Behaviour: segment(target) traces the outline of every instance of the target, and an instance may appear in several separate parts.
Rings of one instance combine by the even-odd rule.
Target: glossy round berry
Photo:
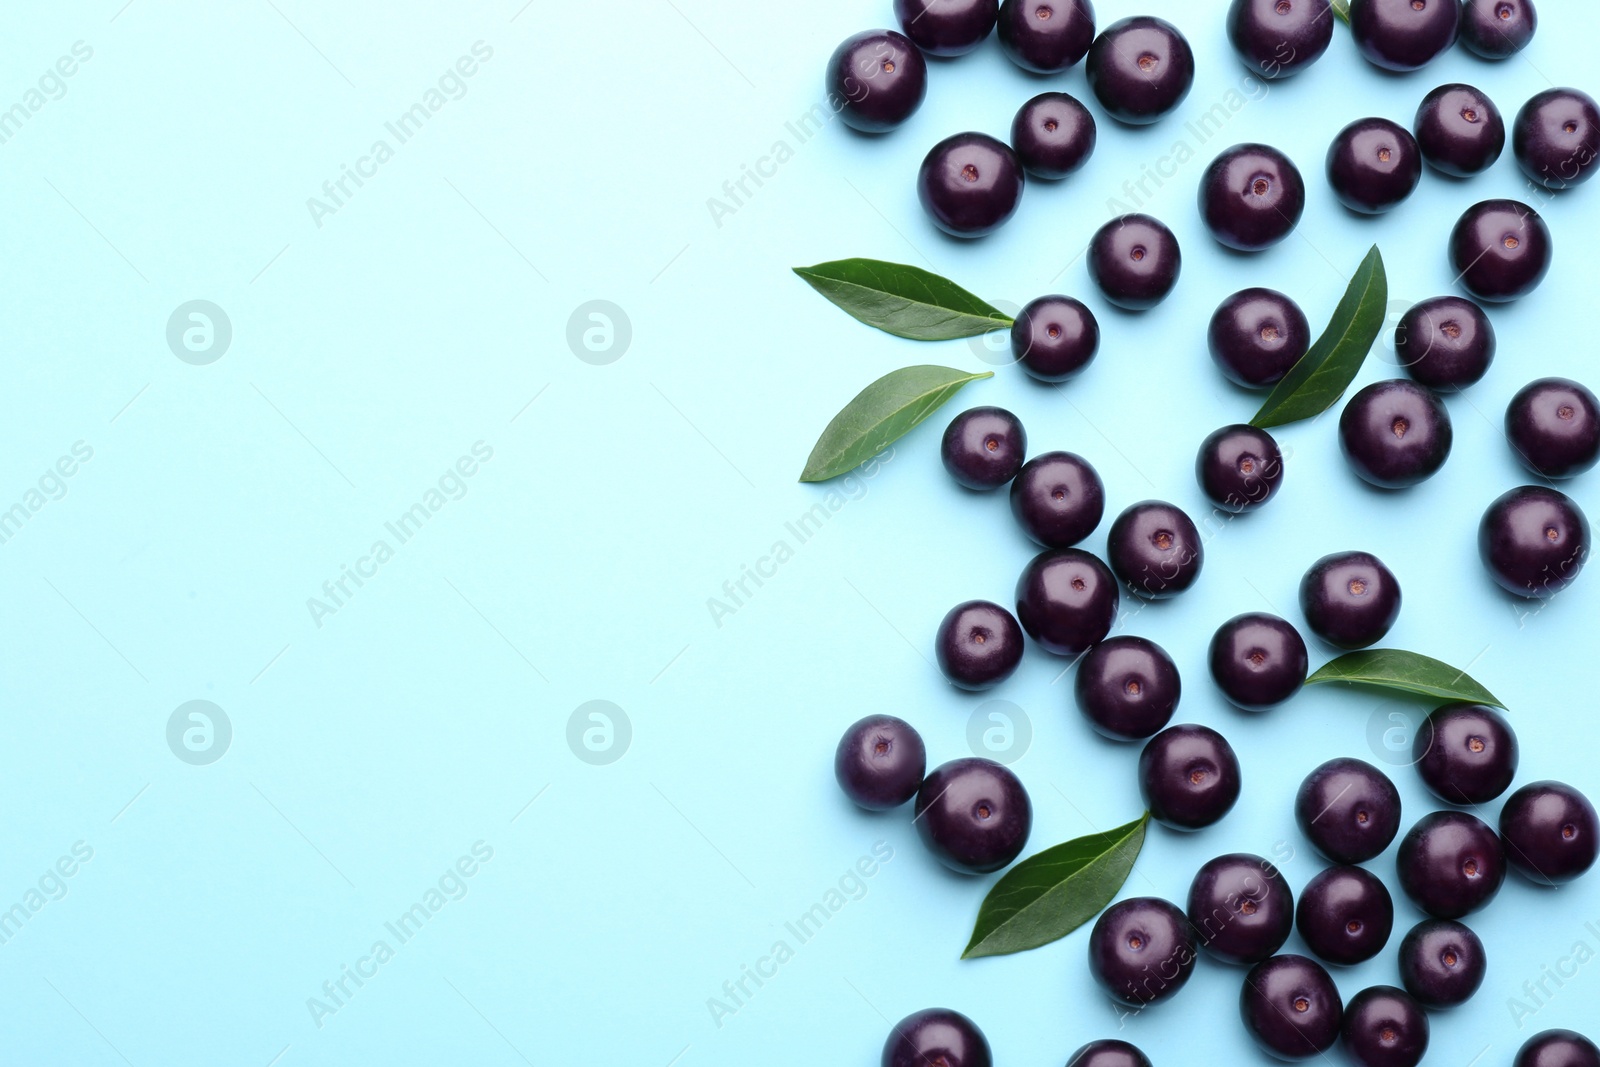
[[[1097,139],[1096,124],[1089,110],[1075,98],[1065,92],[1046,92],[1033,97],[1021,107],[1014,118],[1011,133],[1011,143],[1028,175],[1047,180],[1060,180],[1082,167],[1092,153]]]
[[[1506,591],[1528,598],[1546,598],[1556,595],[1576,580],[1586,560],[1590,542],[1590,528],[1585,516],[1572,499],[1555,490],[1537,486],[1526,486],[1508,491],[1491,504],[1479,526],[1479,555],[1492,576]]]
[[[1260,251],[1280,242],[1294,230],[1305,207],[1305,186],[1298,168],[1281,151],[1262,144],[1249,143],[1232,146],[1214,159],[1201,178],[1198,199],[1201,216],[1214,238],[1226,247],[1245,252]]]
[[[1409,197],[1420,181],[1422,162],[1420,149],[1413,135],[1394,122],[1381,118],[1366,118],[1350,123],[1337,134],[1326,155],[1327,178],[1336,197],[1349,209],[1366,214],[1376,214],[1388,211]],[[1429,0],[1433,3],[1444,3],[1448,0]]]
[[[1496,336],[1491,322],[1481,307],[1464,297],[1443,296],[1421,301],[1404,313],[1395,331],[1394,340],[1397,361],[1414,381],[1437,391],[1458,391],[1480,381],[1491,365],[1497,348]]]
[[[1286,1060],[1308,1059],[1327,1051],[1337,1041],[1344,1007],[1336,986],[1325,969],[1307,957],[1286,953],[1261,962],[1248,972],[1241,992],[1240,1011],[1246,1029],[1264,1053]]]
[[[1320,765],[1306,777],[1297,791],[1295,806],[1296,823],[1318,852],[1337,864],[1360,864],[1379,856],[1397,836],[1402,814],[1401,796],[1391,780],[1377,768],[1356,758],[1336,758]]]
[[[1471,998],[1482,984],[1487,968],[1486,954],[1481,940],[1467,926],[1452,920],[1429,919],[1413,927],[1402,940],[1399,950],[1399,966],[1402,982],[1413,998],[1426,1007],[1445,1008],[1458,1005]]]
[[[1235,852],[1215,858],[1202,866],[1190,885],[1186,914],[1202,946],[1223,962],[1249,965],[1263,961],[1277,953],[1292,932],[1294,920],[1294,895],[1277,867],[1261,856]]]
[[[1060,656],[1078,656],[1105,638],[1115,619],[1120,598],[1114,576],[1097,557],[1078,549],[1058,549],[1042,552],[1030,562],[1019,579],[1016,592],[1018,618],[1026,633],[1048,651]]]
[[[1405,892],[1423,911],[1436,918],[1458,919],[1489,903],[1502,886],[1506,872],[1506,860],[1500,839],[1489,826],[1472,814],[1459,811],[1437,811],[1422,818],[1401,840],[1397,863],[1400,882]]]
[[[1481,202],[1466,211],[1453,229],[1449,244],[1450,263],[1462,287],[1477,300],[1488,302],[1505,302],[1525,296],[1539,285],[1548,271],[1553,253],[1551,235],[1543,219],[1530,207],[1518,201],[1500,199]]]
[[[1494,60],[1507,58],[1526,46],[1536,32],[1537,16],[1533,0],[1464,0],[1460,28],[1460,38],[1465,47],[1482,58]]]
[[[1346,404],[1339,422],[1340,445],[1354,472],[1372,485],[1393,489],[1414,486],[1436,473],[1449,457],[1453,442],[1453,431],[1449,415],[1442,401],[1428,389],[1404,378],[1377,382],[1362,389]]]
[[[1276,442],[1268,432],[1245,424],[1237,424],[1216,430],[1202,442],[1196,461],[1196,474],[1200,487],[1211,502],[1221,509],[1235,513],[1253,510],[1264,505],[1278,489],[1283,477],[1283,458]]]
[[[1094,10],[1089,0],[1003,0],[999,11],[998,32],[1001,48],[1014,63],[1026,70],[1046,74],[1063,72],[1080,61],[1089,49],[1094,36]]]
[[[1593,805],[1581,792],[1560,782],[1546,780],[1525,785],[1512,794],[1502,809],[1499,824],[1507,858],[1512,866],[1537,883],[1555,885],[1570,882],[1586,872],[1594,865],[1600,845],[1600,820]]]
[[[1501,796],[1513,780],[1519,761],[1519,748],[1514,731],[1504,715],[1488,706],[1463,702],[1448,704],[1434,710],[1420,725],[1413,742],[1413,760],[1423,781],[1434,794],[1450,804],[1483,805]]]
[[[926,53],[938,56],[957,56],[970,52],[986,39],[994,28],[998,10],[998,0],[894,0],[895,14],[904,34]]]
[[[1403,990],[1390,986],[1375,986],[1363,990],[1352,997],[1345,1010],[1341,1033],[1346,1050],[1354,1061],[1362,1067],[1417,1067],[1428,1048],[1430,1025],[1424,1008]]]
[[[1103,1039],[1088,1043],[1077,1050],[1069,1058],[1067,1067],[1152,1067],[1151,1061],[1134,1045],[1115,1039]]]
[[[1182,912],[1174,905],[1160,898],[1143,897],[1126,899],[1111,906],[1096,921],[1089,939],[1089,966],[1091,974],[1112,998],[1131,1007],[1143,1007],[1163,1001],[1177,993],[1191,976],[1198,953],[1194,933]]]
[[[928,775],[916,795],[914,822],[924,843],[944,865],[960,873],[979,874],[997,871],[1011,863],[1025,847],[1031,829],[1032,811],[1028,794],[1015,774],[1001,764],[982,758],[970,757],[946,762]]]
[[[1088,83],[1102,107],[1112,117],[1124,123],[1139,125],[1153,123],[1174,110],[1190,92],[1195,76],[1194,56],[1186,39],[1170,22],[1147,15],[1121,19],[1098,34],[1089,50],[1085,68]]]
[[[1457,0],[1350,0],[1349,21],[1353,39],[1364,58],[1380,68],[1401,72],[1419,69],[1447,50],[1456,41],[1460,12]]]
[[[1543,91],[1530,99],[1519,111],[1514,122],[1512,135],[1513,151],[1520,167],[1531,180],[1553,190],[1562,190],[1581,184],[1591,177],[1600,154],[1600,109],[1593,97],[1576,89],[1556,88]]]
[[[1015,213],[1021,198],[1025,180],[1021,164],[1009,146],[983,133],[958,133],[939,142],[929,152],[920,166],[917,183],[918,195],[923,208],[938,227],[953,236],[971,238],[987,235],[1000,227]]]
[[[1382,639],[1398,617],[1402,599],[1399,583],[1391,571],[1376,557],[1367,552],[1351,551],[1325,555],[1314,564],[1302,579],[1299,596],[1301,608],[1313,633],[1335,647],[1350,650],[1368,647]]]
[[[1065,548],[1077,544],[1094,531],[1103,516],[1105,504],[1103,483],[1091,465],[1079,455],[1058,451],[1041,454],[1025,464],[1013,482],[1010,492],[1011,509],[1020,527],[1035,541],[1048,548]]]
[[[1174,505],[1162,501],[1146,500],[1130,506],[1119,515],[1109,530],[1107,551],[1110,568],[1131,592],[1145,599],[1158,600],[1176,596],[1194,584],[1204,564],[1204,546],[1198,530],[1188,515]]]
[[[1590,389],[1570,379],[1552,377],[1532,381],[1514,396],[1508,407],[1505,423],[1507,437],[1518,460],[1532,472],[1553,479],[1567,478],[1586,472],[1600,460],[1600,401]]]
[[[880,1067],[993,1067],[991,1048],[984,1034],[970,1018],[954,1010],[934,1008],[917,1012],[903,1019],[893,1027],[883,1049]]]
[[[1247,613],[1233,617],[1218,628],[1210,643],[1209,661],[1212,678],[1228,700],[1243,710],[1264,711],[1285,702],[1298,692],[1308,673],[1308,651],[1298,631],[1287,621],[1268,613]]]
[[[1307,351],[1311,342],[1310,328],[1307,318],[1296,303],[1282,292],[1258,287],[1236,292],[1224,300],[1212,315],[1207,334],[1209,353],[1219,369],[1230,381],[1247,388],[1264,388],[1277,383]]]
[[[919,108],[926,95],[926,63],[920,51],[902,34],[889,30],[873,30],[856,34],[842,42],[830,57],[825,78],[827,93],[841,120],[854,129],[868,133],[883,133],[898,127]]]
[[[1026,455],[1026,433],[1019,419],[1012,412],[996,407],[976,407],[957,415],[947,427],[941,442],[941,458],[946,469],[959,484],[973,490],[991,490],[1011,481],[1022,468]]]
[[[972,600],[957,605],[946,614],[937,631],[935,649],[940,670],[952,684],[967,690],[984,690],[996,686],[1014,673],[1023,656],[1024,642],[1021,627],[1009,611],[997,604],[983,600]]]
[[[1140,754],[1138,770],[1141,793],[1152,818],[1175,830],[1199,830],[1220,821],[1233,807],[1241,792],[1241,773],[1237,757],[1228,742],[1216,731],[1200,725],[1186,724],[1169,727],[1148,741]]]
[[[1337,866],[1321,872],[1312,879],[1301,893],[1296,911],[1296,925],[1309,948],[1320,958],[1334,964],[1353,965],[1373,958],[1385,947],[1393,928],[1394,910],[1392,898],[1380,879],[1358,866]]]
[[[1076,703],[1096,731],[1116,740],[1138,740],[1150,737],[1169,724],[1181,697],[1181,677],[1171,657],[1158,645],[1140,636],[1114,636],[1094,646],[1079,663],[1074,680]]]
[[[1126,310],[1141,311],[1155,307],[1173,290],[1181,270],[1181,251],[1175,236],[1165,225],[1150,216],[1136,213],[1120,216],[1103,225],[1091,240],[1086,264],[1091,278],[1109,302]]]
[[[1551,1029],[1535,1035],[1522,1045],[1513,1062],[1513,1067],[1600,1067],[1600,1047],[1579,1033],[1564,1029]]]
[[[1285,78],[1297,73],[1318,60],[1331,44],[1334,18],[1330,0],[1232,0],[1227,14],[1226,27],[1229,40],[1242,62],[1252,71],[1268,79]]]
[[[1060,382],[1073,378],[1093,360],[1099,348],[1100,332],[1096,318],[1084,304],[1071,297],[1052,295],[1034,299],[1018,313],[1011,328],[1010,339],[1013,356],[1028,374],[1041,381]]]
[[[1423,100],[1416,113],[1412,129],[1424,160],[1443,173],[1458,177],[1467,177],[1486,171],[1502,154],[1506,138],[1505,124],[1499,110],[1485,93],[1467,84],[1450,83],[1432,90]]]
[[[923,740],[914,728],[899,718],[886,715],[873,715],[859,720],[846,731],[836,749],[834,765],[836,780],[847,797],[858,806],[873,811],[891,810],[911,799],[922,784],[926,763],[926,752]]]

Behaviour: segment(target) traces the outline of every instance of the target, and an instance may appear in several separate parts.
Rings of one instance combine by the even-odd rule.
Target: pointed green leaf
[[[1251,425],[1263,429],[1317,416],[1337,402],[1355,377],[1382,328],[1387,311],[1388,287],[1382,258],[1377,246],[1373,246],[1352,278],[1325,331],[1276,386],[1251,421]]]
[[[970,373],[946,367],[918,365],[891,372],[869,385],[837,414],[818,438],[799,480],[803,482],[820,482],[847,473],[910,431],[969,382],[992,377],[992,372]]]
[[[1426,656],[1398,649],[1369,649],[1346,654],[1326,664],[1307,679],[1307,684],[1337,682],[1370,686],[1450,701],[1463,701],[1505,708],[1501,701],[1463,671]]]
[[[1128,876],[1144,842],[1149,814],[1116,829],[1079,838],[1041,852],[1012,867],[991,889],[980,908],[970,941],[961,958],[1008,954],[1035,948],[1063,937],[1096,916],[1115,898]]]
[[[1350,20],[1349,7],[1349,0],[1332,0],[1332,9],[1335,15],[1342,21],[1348,24]]]
[[[1013,319],[949,280],[916,267],[868,259],[855,258],[824,263],[812,267],[794,268],[794,272],[830,301],[860,321],[897,336],[922,342],[969,337],[1011,327]]]

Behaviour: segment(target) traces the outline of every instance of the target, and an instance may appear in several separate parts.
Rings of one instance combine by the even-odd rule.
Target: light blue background
[[[1030,185],[1016,220],[981,244],[946,240],[920,214],[911,179],[933,141],[969,127],[1004,136],[1017,105],[1047,87],[1085,94],[1082,72],[1041,80],[1014,70],[995,47],[933,67],[926,106],[897,134],[869,141],[835,124],[802,145],[784,126],[820,101],[823,60],[843,36],[891,20],[888,0],[832,0],[792,10],[723,0],[633,0],[620,4],[104,0],[13,12],[0,47],[0,107],[19,100],[79,40],[94,54],[5,144],[0,507],[18,501],[80,440],[94,454],[0,551],[6,759],[0,785],[0,906],[20,900],[79,841],[94,854],[0,949],[0,1049],[24,1064],[874,1063],[891,1019],[939,1003],[978,1018],[1003,1065],[1054,1064],[1117,1021],[1085,975],[1083,933],[1021,957],[957,961],[988,880],[949,876],[920,849],[905,812],[872,818],[849,809],[830,779],[834,741],[857,716],[887,710],[917,724],[935,762],[968,754],[968,719],[985,698],[952,692],[928,661],[937,619],[961,598],[1006,599],[1030,552],[1000,498],[957,492],[938,466],[939,416],[911,435],[804,546],[784,527],[828,492],[794,479],[830,415],[873,377],[913,361],[983,368],[981,345],[916,346],[858,326],[809,291],[787,268],[852,255],[919,263],[1010,307],[1052,290],[1083,296],[1102,317],[1104,348],[1082,380],[1055,391],[1003,366],[960,398],[1017,410],[1037,450],[1072,448],[1098,465],[1113,511],[1152,495],[1201,511],[1190,463],[1202,435],[1254,409],[1206,360],[1203,324],[1224,294],[1253,283],[1286,289],[1320,327],[1367,246],[1382,244],[1397,308],[1450,288],[1443,242],[1462,208],[1524,189],[1510,157],[1469,184],[1427,174],[1417,195],[1384,219],[1351,218],[1328,195],[1319,161],[1336,129],[1367,113],[1407,122],[1425,91],[1449,79],[1479,83],[1507,114],[1549,83],[1600,87],[1587,4],[1550,0],[1527,55],[1493,67],[1456,51],[1414,77],[1384,77],[1358,61],[1345,30],[1309,73],[1264,91],[1227,51],[1219,2],[1100,3],[1100,22],[1144,12],[1176,21],[1200,56],[1195,90],[1172,120],[1138,131],[1104,123],[1091,165],[1062,185]],[[1343,465],[1330,417],[1280,433],[1290,457],[1281,498],[1214,537],[1200,586],[1121,625],[1167,646],[1190,682],[1179,719],[1217,725],[1239,749],[1247,782],[1237,810],[1203,835],[1153,831],[1127,892],[1181,898],[1196,866],[1225,850],[1294,850],[1284,869],[1297,891],[1320,868],[1291,822],[1293,786],[1335,754],[1395,759],[1382,738],[1418,710],[1355,691],[1314,691],[1259,719],[1228,710],[1206,682],[1202,655],[1212,628],[1236,611],[1294,608],[1297,578],[1323,552],[1359,547],[1380,553],[1404,583],[1406,605],[1391,641],[1462,665],[1509,702],[1525,749],[1520,781],[1558,777],[1600,795],[1594,756],[1596,578],[1526,619],[1478,567],[1474,527],[1489,499],[1524,480],[1498,430],[1510,394],[1541,374],[1594,379],[1591,315],[1600,190],[1584,188],[1541,207],[1555,232],[1556,268],[1537,294],[1493,313],[1501,355],[1484,383],[1449,403],[1458,439],[1442,474],[1406,494],[1370,492]],[[1586,966],[1519,1032],[1506,1001],[1583,941],[1600,950],[1600,880],[1550,893],[1515,880],[1474,924],[1488,942],[1492,972],[1472,1008],[1436,1018],[1433,1064],[1504,1063],[1535,1028],[1594,1023],[1600,966]],[[1016,766],[1035,800],[1034,849],[1135,816],[1134,749],[1097,740],[1074,710],[1061,662],[1033,651],[998,696],[1024,709],[1033,741]],[[1187,262],[1174,298],[1143,317],[1114,313],[1090,291],[1079,252],[1125,184],[1159,164],[1192,119],[1241,88],[1242,107],[1147,203],[1182,240]],[[1192,196],[1206,159],[1247,138],[1278,144],[1306,171],[1311,199],[1297,237],[1253,259],[1224,255],[1201,231]],[[1234,1020],[1240,973],[1205,960],[1182,997],[1128,1024],[1157,1064],[1261,1062]],[[479,41],[494,51],[452,100],[319,227],[306,206]],[[306,605],[481,441],[494,455],[321,627]],[[224,708],[234,735],[220,761],[194,767],[167,747],[168,716],[196,698]],[[213,300],[232,322],[232,346],[208,366],[180,361],[165,340],[174,308]],[[600,298],[624,309],[633,341],[609,366],[578,360],[565,339],[573,309]],[[566,740],[573,709],[599,698],[625,709],[632,744],[609,766],[580,761]],[[881,840],[894,856],[806,945],[784,931]],[[481,841],[494,853],[405,945],[384,930]],[[706,1004],[781,937],[795,954],[720,1027]],[[782,538],[795,555],[718,626],[706,603]],[[306,1002],[384,938],[396,954],[318,1026]],[[706,203],[782,140],[793,155],[718,225]],[[1337,978],[1345,994],[1396,977],[1392,951]],[[1411,819],[1431,807],[1412,772],[1394,767]],[[1361,381],[1392,375],[1386,339]],[[1569,487],[1584,506],[1597,504],[1592,474]],[[1372,865],[1393,885],[1393,851]]]

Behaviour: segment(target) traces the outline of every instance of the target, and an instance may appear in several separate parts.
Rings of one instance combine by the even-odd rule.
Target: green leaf
[[[862,322],[892,334],[913,340],[930,341],[969,337],[1011,327],[1013,319],[947,279],[917,267],[857,258],[828,262],[805,268],[794,268],[794,272],[834,304]]]
[[[1099,914],[1122,888],[1144,843],[1149,816],[1148,811],[1138,819],[1116,829],[1083,837],[1052,847],[1015,865],[992,887],[981,906],[970,941],[961,958],[1009,954],[1038,947],[1065,936]]]
[[[1332,0],[1332,8],[1336,16],[1342,21],[1348,24],[1350,20],[1349,11],[1349,0]]]
[[[992,377],[992,372],[969,373],[946,367],[919,365],[892,371],[864,389],[832,419],[815,444],[800,478],[801,482],[821,482],[851,471],[914,428],[969,382]]]
[[[1449,701],[1463,701],[1505,708],[1501,701],[1463,671],[1426,656],[1398,649],[1369,649],[1346,654],[1326,664],[1308,678],[1306,684],[1336,682],[1371,686]]]
[[[1388,287],[1382,258],[1377,246],[1373,246],[1355,273],[1326,330],[1274,388],[1250,423],[1263,429],[1317,416],[1337,402],[1355,377],[1382,328],[1387,311]]]

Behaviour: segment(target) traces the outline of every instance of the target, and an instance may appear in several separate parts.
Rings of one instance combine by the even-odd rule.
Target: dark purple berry
[[[970,1018],[954,1010],[934,1008],[920,1011],[908,1016],[895,1025],[883,1049],[880,1067],[992,1067],[993,1061],[990,1046],[984,1034]]]
[[[1011,863],[1025,847],[1031,827],[1032,813],[1028,794],[1015,774],[997,762],[971,757],[946,762],[928,775],[916,795],[914,822],[925,845],[944,865],[960,873],[979,874],[997,871]]]
[[[1413,760],[1424,783],[1438,797],[1452,804],[1481,805],[1498,798],[1511,785],[1519,762],[1519,749],[1514,731],[1504,715],[1490,706],[1468,703],[1451,703],[1435,709],[1421,724],[1413,742]]]
[[[902,124],[919,108],[926,94],[926,61],[912,42],[900,33],[889,30],[873,30],[856,34],[840,44],[829,59],[825,81],[827,92],[842,121],[854,129],[869,133],[887,132]]]
[[[1458,177],[1468,177],[1485,171],[1498,159],[1505,145],[1506,128],[1499,110],[1488,96],[1472,86],[1453,82],[1434,89],[1424,98],[1415,115],[1413,131],[1424,160],[1443,173]]]
[[[1098,350],[1100,333],[1096,318],[1084,304],[1072,297],[1052,295],[1037,298],[1024,307],[1015,318],[1010,335],[1013,356],[1028,374],[1041,381],[1060,382],[1073,378],[1093,360]]]
[[[1507,58],[1526,46],[1536,32],[1537,18],[1533,0],[1464,0],[1460,28],[1460,37],[1464,46],[1482,58],[1494,60]]]
[[[1376,382],[1360,390],[1346,405],[1339,420],[1340,445],[1353,470],[1368,483],[1384,488],[1394,489],[1414,486],[1436,473],[1449,457],[1453,442],[1453,431],[1447,408],[1432,391],[1405,378]]]
[[[992,490],[1012,480],[1022,468],[1026,455],[1026,433],[1019,419],[1012,412],[996,407],[976,407],[957,415],[947,427],[941,442],[941,458],[946,469],[959,484],[973,490]]]
[[[1021,528],[1034,540],[1047,548],[1067,548],[1089,537],[1103,517],[1105,503],[1103,483],[1091,465],[1077,454],[1057,451],[1039,455],[1025,464],[1013,482],[1010,492],[1011,509]]]
[[[1301,608],[1313,633],[1335,647],[1348,650],[1365,648],[1382,639],[1397,619],[1402,600],[1401,589],[1393,573],[1376,557],[1367,552],[1351,551],[1326,555],[1313,564],[1302,579],[1299,596]]]
[[[1088,1043],[1077,1050],[1069,1058],[1067,1067],[1152,1067],[1151,1061],[1134,1045],[1115,1039],[1103,1039]]]
[[[1208,349],[1213,360],[1227,379],[1246,388],[1263,388],[1276,384],[1307,351],[1311,342],[1310,327],[1305,315],[1292,299],[1278,291],[1256,287],[1236,292],[1223,301],[1213,314],[1208,327]]]
[[[1282,455],[1274,438],[1265,431],[1243,423],[1217,429],[1202,442],[1196,461],[1197,481],[1208,499],[1219,508],[1232,513],[1254,510],[1265,504],[1281,484],[1284,468]]]
[[[1318,60],[1330,45],[1335,21],[1330,0],[1232,0],[1227,14],[1226,27],[1230,43],[1246,67],[1268,79],[1285,78],[1297,73]]]
[[[1004,0],[999,10],[998,33],[1002,49],[1014,63],[1026,70],[1041,74],[1059,73],[1079,62],[1087,52],[1094,38],[1094,10],[1089,0]]]
[[[1532,381],[1514,396],[1508,407],[1505,423],[1507,437],[1518,460],[1532,472],[1553,479],[1567,478],[1586,472],[1600,460],[1600,401],[1590,389],[1570,379],[1552,377]]]
[[[1409,197],[1420,181],[1422,162],[1420,150],[1413,135],[1394,122],[1381,118],[1366,118],[1350,123],[1337,134],[1326,155],[1327,177],[1335,195],[1347,208],[1360,213],[1375,214],[1388,211]],[[1444,3],[1448,0],[1428,0],[1432,3]]]
[[[1281,151],[1262,144],[1248,143],[1233,146],[1215,158],[1202,176],[1198,196],[1201,215],[1213,237],[1226,247],[1245,252],[1260,251],[1280,242],[1294,230],[1305,207],[1305,186],[1298,168]]]
[[[1245,1027],[1260,1048],[1271,1056],[1287,1060],[1308,1059],[1330,1050],[1338,1037],[1344,1007],[1336,986],[1326,970],[1308,957],[1286,953],[1258,963],[1247,975],[1241,992],[1240,1011]]]
[[[1514,122],[1512,136],[1513,152],[1523,172],[1533,181],[1553,190],[1563,190],[1583,183],[1591,177],[1600,151],[1600,107],[1590,95],[1575,89],[1553,88],[1535,95],[1519,111]]]
[[[1573,500],[1557,490],[1536,486],[1524,486],[1507,492],[1492,503],[1481,521],[1478,540],[1480,557],[1498,584],[1511,593],[1528,598],[1548,598],[1562,591],[1578,577],[1586,560],[1590,541],[1590,528],[1585,516]]]
[[[1369,861],[1384,851],[1397,835],[1402,813],[1401,797],[1393,782],[1376,767],[1354,758],[1336,758],[1320,765],[1304,779],[1296,794],[1295,813],[1298,826],[1319,853],[1338,864],[1355,864]]]
[[[1375,986],[1363,990],[1352,997],[1345,1010],[1341,1034],[1347,1053],[1362,1067],[1415,1067],[1422,1059],[1429,1044],[1429,1021],[1423,1008],[1403,990],[1390,986]]]
[[[1025,179],[1021,164],[1010,147],[984,133],[969,132],[953,135],[933,146],[919,168],[917,186],[920,203],[938,227],[953,236],[971,238],[987,235],[1000,227],[1015,213],[1022,195]]]
[[[1278,868],[1262,856],[1234,852],[1214,859],[1202,866],[1192,882],[1187,901],[1187,917],[1203,947],[1220,960],[1236,964],[1255,964],[1273,956],[1283,945],[1292,931],[1294,920],[1294,896]]]
[[[1085,68],[1088,84],[1107,113],[1121,122],[1139,125],[1155,122],[1175,109],[1189,93],[1195,76],[1195,59],[1186,38],[1171,23],[1148,15],[1121,19],[1098,34],[1089,50]]]
[[[1089,275],[1109,302],[1126,310],[1141,311],[1155,307],[1173,290],[1181,270],[1181,250],[1172,231],[1151,216],[1134,213],[1120,216],[1103,225],[1091,239],[1087,260]]]
[[[1353,39],[1364,58],[1380,68],[1401,72],[1419,69],[1447,50],[1457,37],[1460,12],[1457,0],[1350,0],[1349,21]]]
[[[963,689],[982,690],[996,686],[1014,673],[1022,658],[1024,643],[1021,627],[1011,613],[999,605],[983,600],[973,600],[957,605],[946,614],[937,631],[935,650],[940,669],[951,683]]]
[[[1181,697],[1181,679],[1174,661],[1159,645],[1138,636],[1112,637],[1094,646],[1079,663],[1074,683],[1077,705],[1096,731],[1116,740],[1137,740],[1150,737],[1169,724]]]
[[[1141,793],[1152,818],[1173,829],[1191,831],[1218,823],[1233,807],[1241,792],[1241,770],[1233,749],[1220,734],[1206,726],[1187,724],[1167,728],[1147,742],[1139,758],[1138,770]]]
[[[1394,910],[1392,898],[1380,879],[1358,866],[1337,866],[1321,872],[1312,879],[1301,893],[1296,911],[1296,924],[1308,947],[1320,958],[1334,964],[1353,965],[1374,958],[1386,945],[1393,928]]]
[[[1089,110],[1075,98],[1065,92],[1046,92],[1033,97],[1020,108],[1014,119],[1011,132],[1011,143],[1028,174],[1044,180],[1058,180],[1079,169],[1092,154],[1097,138],[1096,124]]]
[[[1115,619],[1120,598],[1114,576],[1101,560],[1080,549],[1046,550],[1028,563],[1016,587],[1017,616],[1026,633],[1048,651],[1060,656],[1078,656],[1105,638]]]
[[[1506,859],[1500,839],[1486,823],[1467,812],[1442,810],[1423,817],[1401,840],[1397,862],[1399,878],[1405,893],[1424,911],[1435,918],[1458,919],[1488,904],[1498,892],[1506,875]]]
[[[901,719],[886,715],[874,715],[859,720],[846,731],[836,749],[834,766],[837,783],[849,799],[862,808],[875,811],[891,810],[911,799],[922,784],[926,762],[925,744],[915,729]]]
[[[1233,617],[1217,629],[1209,646],[1209,664],[1213,679],[1228,700],[1243,710],[1264,711],[1284,703],[1299,691],[1308,674],[1308,650],[1298,631],[1287,621],[1268,613],[1247,613]]]
[[[1419,923],[1402,940],[1399,950],[1399,968],[1403,984],[1412,997],[1427,1008],[1444,1008],[1456,1006],[1471,998],[1483,982],[1487,966],[1484,946],[1476,934],[1463,924],[1452,920],[1429,919]]]
[[[1204,549],[1202,539],[1193,521],[1180,508],[1165,502],[1147,499],[1124,510],[1113,523],[1108,534],[1107,556],[1110,567],[1131,592],[1145,599],[1156,600],[1171,598],[1188,589],[1198,577],[1204,563]]]
[[[926,53],[946,57],[966,54],[978,46],[994,30],[998,9],[998,0],[894,0],[895,14],[904,34]]]
[[[1553,1029],[1538,1033],[1522,1045],[1513,1062],[1513,1067],[1600,1067],[1600,1048],[1587,1038],[1573,1030]]]
[[[1092,975],[1112,998],[1124,1004],[1140,1008],[1163,1001],[1177,993],[1190,978],[1196,961],[1197,949],[1194,933],[1180,909],[1160,898],[1144,897],[1124,900],[1109,907],[1096,921],[1089,939],[1089,967]]]
[[[1491,322],[1481,307],[1464,297],[1443,296],[1421,301],[1404,313],[1397,326],[1394,337],[1397,361],[1414,381],[1437,391],[1458,391],[1478,382],[1491,366],[1497,347],[1496,336]]]
[[[1476,299],[1486,302],[1506,302],[1525,296],[1539,285],[1548,271],[1553,253],[1551,235],[1543,219],[1530,207],[1518,201],[1499,199],[1481,202],[1468,209],[1453,229],[1449,244],[1451,265],[1462,287]]]
[[[1545,780],[1523,786],[1509,797],[1501,812],[1499,824],[1507,858],[1512,866],[1537,883],[1555,885],[1571,882],[1594,866],[1600,846],[1600,820],[1593,805],[1581,792],[1560,782]]]

